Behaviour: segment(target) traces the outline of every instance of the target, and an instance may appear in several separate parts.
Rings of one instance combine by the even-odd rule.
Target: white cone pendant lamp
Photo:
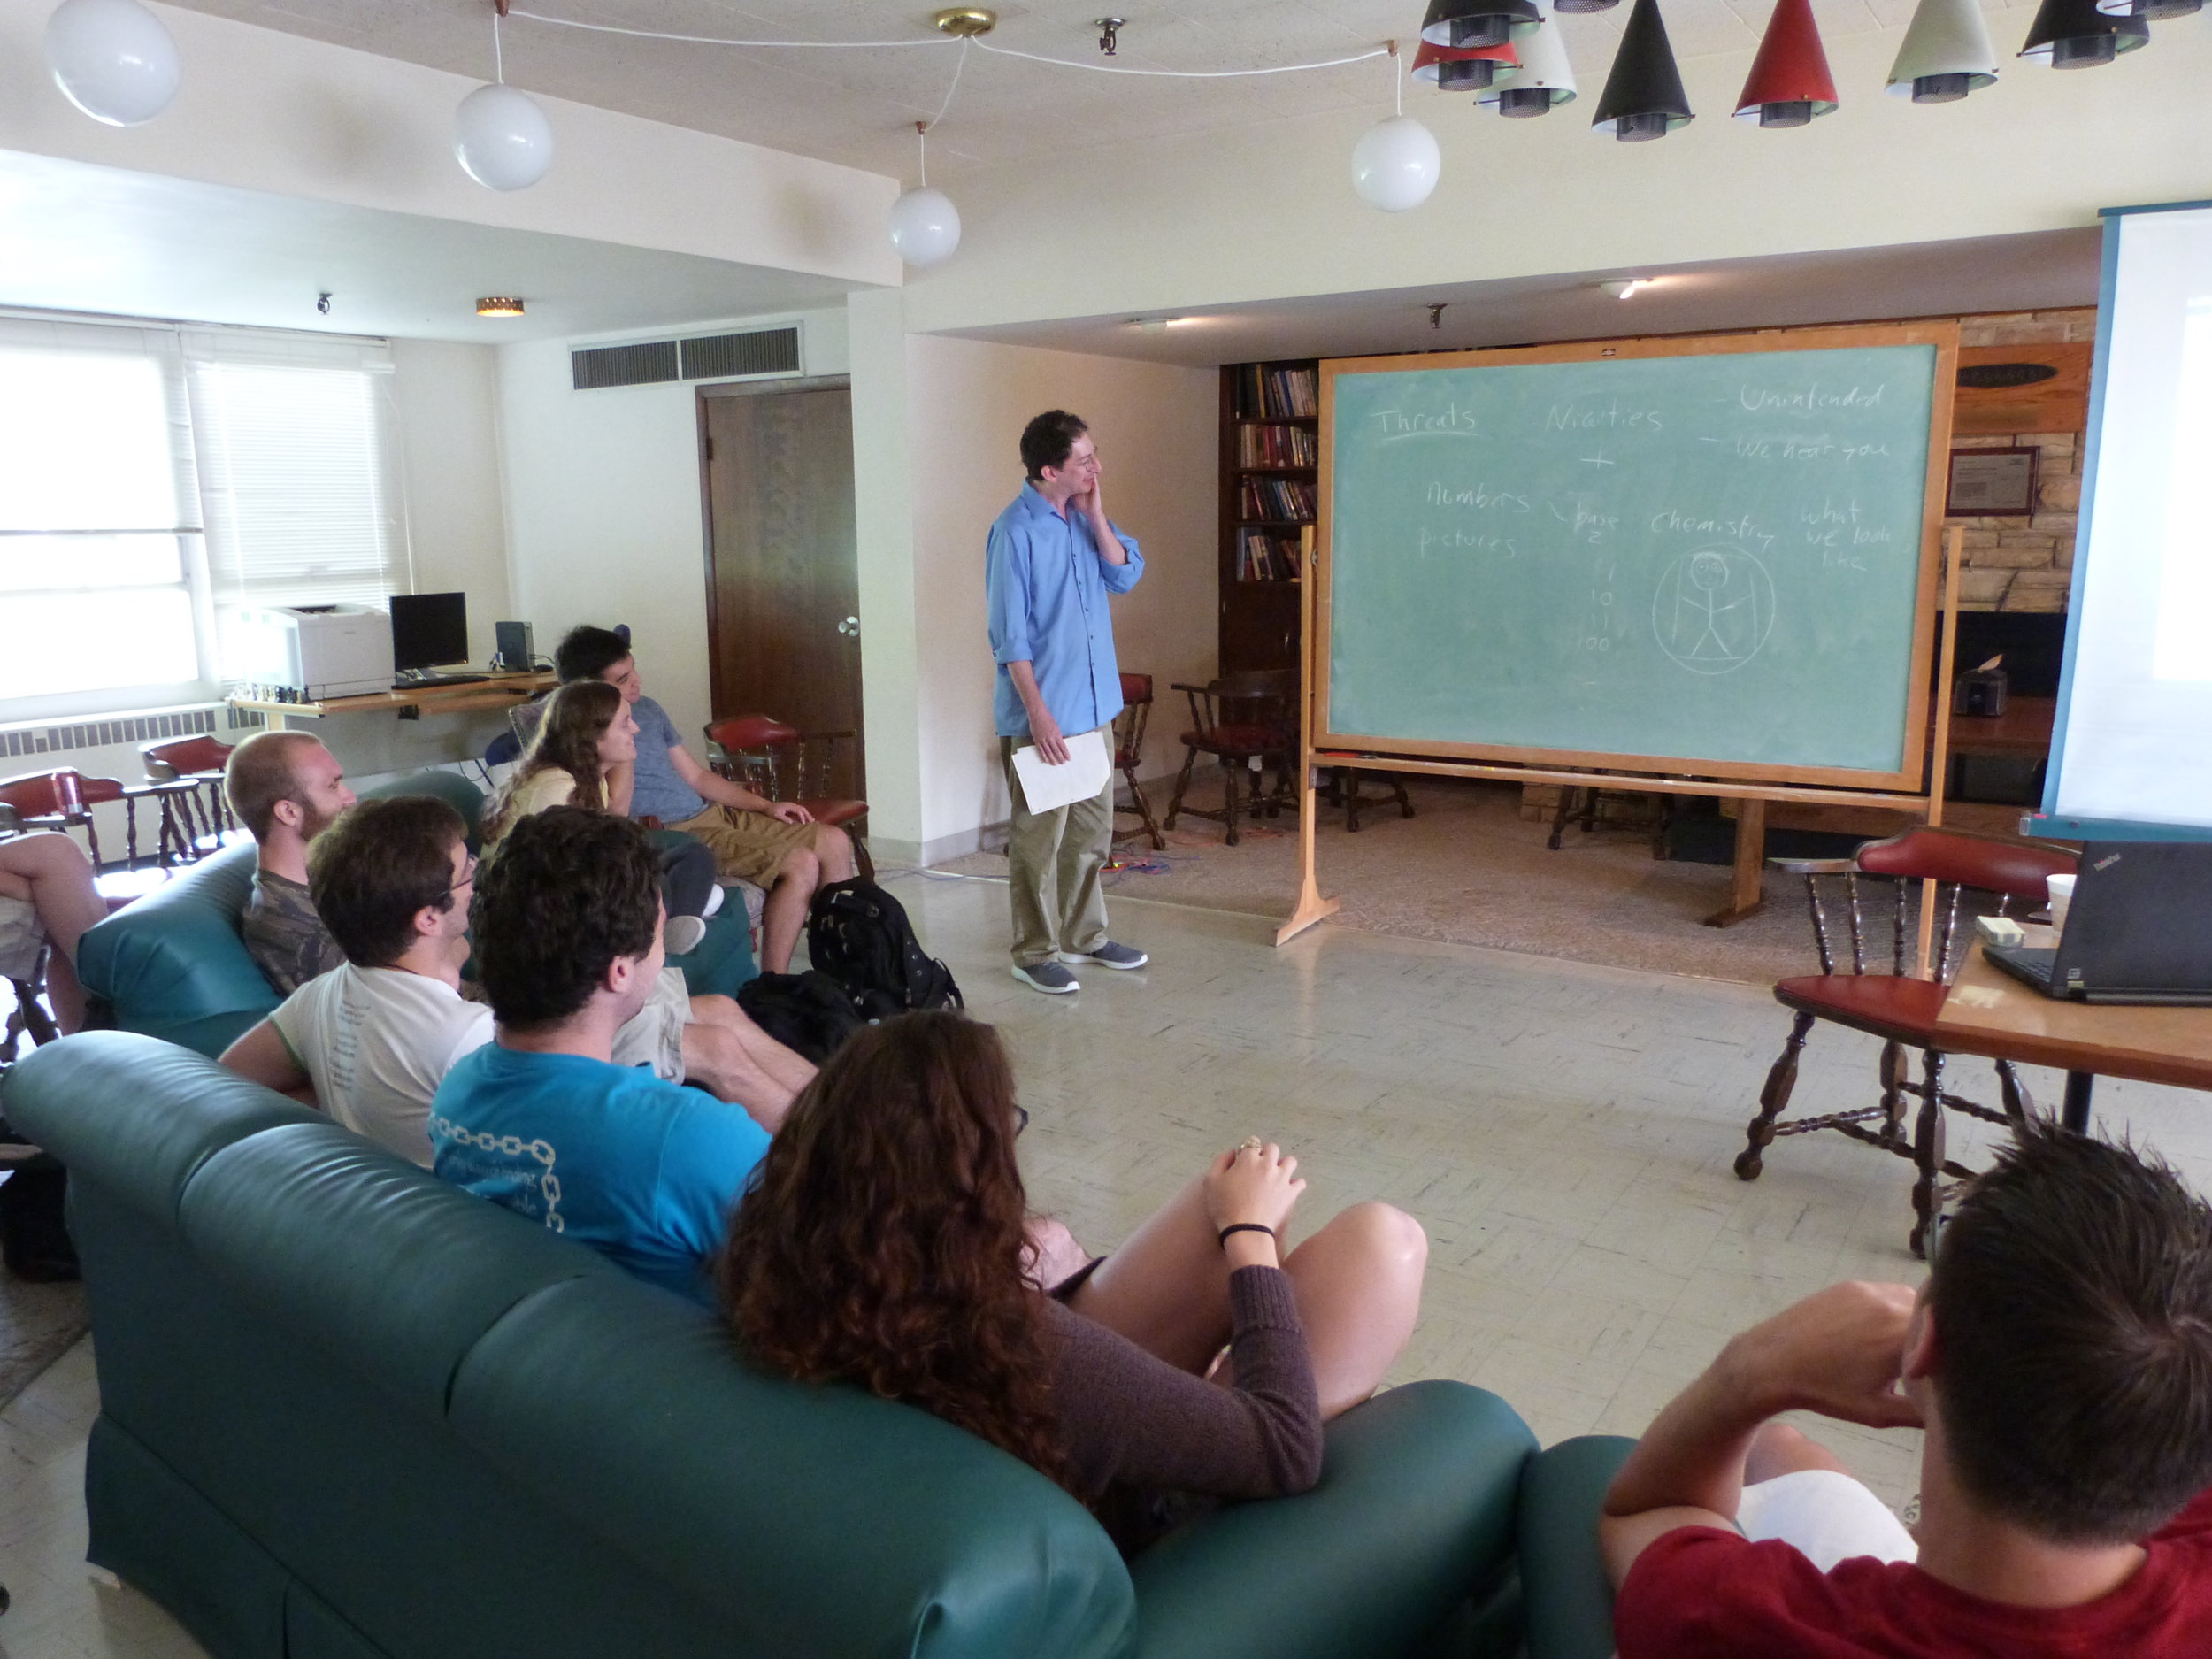
[[[1544,19],[1540,27],[1514,42],[1522,64],[1509,81],[1502,81],[1476,96],[1479,107],[1491,108],[1508,118],[1530,118],[1543,115],[1557,105],[1575,99],[1578,88],[1567,54],[1563,29],[1555,19],[1555,0],[1534,0]]]
[[[93,119],[112,126],[134,126],[157,117],[173,102],[180,83],[180,62],[173,41],[160,20],[137,0],[64,0],[48,19],[45,44],[49,65],[58,88],[78,109]]]
[[[1423,41],[1414,56],[1411,72],[1414,78],[1446,92],[1476,92],[1505,82],[1517,73],[1520,60],[1514,42],[1479,48],[1444,48]]]
[[[2111,16],[2139,18],[2147,20],[2166,20],[2198,13],[2202,8],[2205,0],[2097,0],[2098,9]]]
[[[1351,161],[1354,191],[1368,204],[1386,211],[1404,211],[1421,205],[1432,194],[1440,175],[1440,150],[1433,134],[1419,121],[1402,114],[1386,118],[1370,127],[1356,145]]]
[[[1994,83],[2000,66],[1978,0],[1921,0],[1890,73],[1886,91],[1920,104],[1947,103],[1964,98],[1970,93]]]

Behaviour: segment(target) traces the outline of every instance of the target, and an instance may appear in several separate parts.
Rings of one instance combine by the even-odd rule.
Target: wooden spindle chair
[[[161,864],[190,863],[221,849],[224,833],[237,829],[224,788],[224,775],[232,748],[206,734],[142,746],[140,752],[149,787],[159,795],[161,809]]]
[[[1148,836],[1155,851],[1164,849],[1166,843],[1137,775],[1142,757],[1142,747],[1153,702],[1153,680],[1151,675],[1125,672],[1119,675],[1124,710],[1113,723],[1114,753],[1113,764],[1126,784],[1133,804],[1115,807],[1117,816],[1134,815],[1141,819],[1140,825],[1114,832],[1112,841],[1118,841],[1141,835]]]
[[[1246,778],[1244,810],[1247,816],[1277,816],[1291,798],[1290,781],[1298,744],[1295,709],[1300,686],[1296,670],[1246,671],[1216,679],[1202,687],[1178,682],[1172,686],[1187,695],[1194,726],[1180,736],[1187,751],[1164,824],[1171,832],[1182,812],[1225,823],[1228,846],[1239,844],[1239,776]],[[1200,755],[1215,756],[1223,769],[1226,798],[1221,810],[1186,807],[1185,796]],[[1273,792],[1263,794],[1262,769],[1271,760],[1278,776]]]
[[[772,802],[791,802],[804,807],[816,821],[845,828],[850,837],[859,874],[872,881],[875,873],[864,837],[868,804],[865,801],[838,797],[829,793],[838,742],[858,740],[858,733],[849,728],[805,733],[770,716],[755,714],[727,718],[710,723],[703,730],[710,746],[710,766],[720,775]]]
[[[1862,847],[1849,860],[1769,860],[1773,868],[1804,878],[1821,973],[1777,981],[1773,995],[1794,1014],[1785,1048],[1770,1071],[1733,1171],[1747,1182],[1762,1173],[1764,1149],[1779,1138],[1831,1129],[1909,1161],[1916,1166],[1909,1249],[1924,1256],[1947,1200],[1977,1173],[1947,1156],[1945,1109],[2017,1128],[2035,1107],[2010,1061],[1995,1061],[2003,1110],[1982,1106],[1944,1089],[1946,1059],[1932,1030],[1972,926],[1961,927],[1963,894],[1970,889],[1995,895],[1997,915],[2018,900],[2030,908],[2044,901],[2047,876],[2074,872],[2075,856],[2062,849],[1919,827]],[[1782,1122],[1809,1032],[1822,1019],[1881,1038],[1879,1102],[1873,1105]],[[1893,893],[1889,969],[1869,970],[1870,932],[1861,887],[1869,881],[1886,882]],[[1925,879],[1937,881],[1938,922],[1931,979],[1913,977],[1918,931],[1914,898]],[[1824,883],[1841,886],[1849,948],[1848,970],[1839,964]],[[1908,1049],[1922,1053],[1923,1079],[1912,1081]],[[1909,1134],[1904,1120],[1908,1096],[1919,1102]]]

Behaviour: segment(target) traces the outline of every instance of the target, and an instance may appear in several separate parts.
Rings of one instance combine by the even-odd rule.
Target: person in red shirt
[[[1614,1615],[1620,1659],[1970,1655],[2024,1659],[2212,1655],[2212,1211],[2162,1162],[2096,1140],[2032,1125],[1973,1188],[1943,1232],[1925,1286],[1838,1284],[1740,1334],[1653,1424],[1608,1490],[1599,1538],[1617,1595]],[[1793,1538],[1850,1525],[1851,1510],[1881,1507],[1822,1448],[1770,1419],[1794,1409],[1878,1428],[1924,1427],[1916,1552],[1878,1517],[1866,1546],[1829,1540],[1809,1555]]]

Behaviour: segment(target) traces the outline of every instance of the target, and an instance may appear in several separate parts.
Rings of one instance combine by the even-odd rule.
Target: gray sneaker
[[[1079,991],[1079,983],[1072,973],[1055,961],[1048,960],[1033,964],[1014,964],[1011,971],[1015,979],[1033,989],[1049,995],[1064,995]]]
[[[1094,964],[1110,969],[1125,971],[1143,968],[1148,962],[1148,955],[1133,948],[1107,940],[1088,953],[1064,951],[1058,953],[1059,962],[1073,964]]]
[[[667,918],[664,926],[664,942],[666,954],[671,956],[687,956],[704,940],[707,930],[705,922],[695,915]]]

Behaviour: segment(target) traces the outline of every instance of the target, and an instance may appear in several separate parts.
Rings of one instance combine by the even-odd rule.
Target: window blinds
[[[397,451],[390,352],[382,343],[187,332],[184,354],[212,595],[219,614],[238,605],[350,602],[378,606],[411,587]]]

